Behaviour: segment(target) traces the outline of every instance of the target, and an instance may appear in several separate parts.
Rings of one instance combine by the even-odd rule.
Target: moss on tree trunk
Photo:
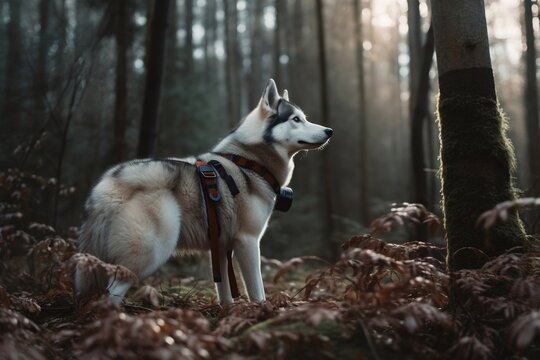
[[[440,100],[438,115],[441,149],[441,177],[445,225],[448,230],[448,267],[454,269],[474,267],[476,261],[467,256],[453,256],[460,248],[471,247],[480,249],[489,256],[499,255],[511,247],[523,245],[524,239],[524,230],[517,215],[513,214],[507,223],[494,226],[487,235],[475,226],[476,221],[480,214],[501,202],[515,198],[516,192],[512,184],[512,174],[515,164],[513,148],[506,134],[507,124],[501,109],[495,100],[483,97],[467,96],[456,96]]]
[[[525,232],[517,214],[512,214],[506,223],[497,225],[486,234],[476,227],[476,222],[481,213],[492,208],[500,202],[515,199],[516,193],[512,179],[515,163],[512,145],[506,134],[506,121],[498,104],[489,50],[484,0],[432,0],[432,17],[439,75],[440,98],[438,108],[438,120],[440,133],[442,198],[448,249],[447,263],[450,270],[479,267],[487,260],[486,256],[496,256],[515,246],[525,246]],[[470,251],[472,247],[482,252]]]

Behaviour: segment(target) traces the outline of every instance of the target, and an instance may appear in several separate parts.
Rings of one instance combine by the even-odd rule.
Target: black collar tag
[[[286,212],[291,208],[293,200],[293,191],[291,188],[287,187],[281,187],[280,192],[277,196],[274,208],[274,210],[282,212]]]

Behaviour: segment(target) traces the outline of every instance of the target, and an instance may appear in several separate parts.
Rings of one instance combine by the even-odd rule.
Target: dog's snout
[[[333,135],[333,129],[329,128],[327,128],[324,130],[326,134],[329,138]]]

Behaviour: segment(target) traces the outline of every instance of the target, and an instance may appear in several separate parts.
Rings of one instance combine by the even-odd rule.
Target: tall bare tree
[[[286,16],[287,2],[280,0],[275,0],[275,5],[276,17],[274,33],[274,72],[273,76],[276,81],[281,87],[286,88],[287,86],[284,81],[283,72],[283,68],[281,64],[281,57],[283,49],[284,43],[285,38],[283,36],[285,28],[286,20]]]
[[[128,88],[127,84],[128,78],[128,54],[130,39],[129,21],[130,15],[128,0],[115,0],[112,11],[114,11],[114,35],[116,46],[116,69],[115,90],[114,125],[113,162],[121,162],[125,157],[125,150],[126,142],[125,137],[127,125],[127,120]]]
[[[48,91],[48,54],[50,43],[50,38],[49,23],[51,4],[50,0],[40,0],[39,5],[39,21],[40,27],[38,51],[36,65],[36,72],[34,90],[34,100],[35,106],[38,111],[44,111],[44,99]]]
[[[263,32],[263,0],[254,0],[252,4],[252,15],[251,13],[252,21],[252,29],[250,61],[251,67],[249,77],[249,107],[252,108],[256,105],[260,98],[260,94],[262,90],[261,67]],[[276,82],[278,86],[282,85],[278,82]]]
[[[524,0],[524,12],[526,49],[526,79],[525,100],[526,118],[528,138],[528,151],[530,179],[530,188],[529,192],[531,196],[540,196],[540,127],[538,97],[537,72],[537,64],[536,66],[537,57],[535,43],[535,38],[532,9],[533,0]]]
[[[208,86],[210,86],[211,76],[211,72],[216,70],[215,65],[215,45],[217,34],[216,7],[216,0],[208,0],[207,5],[205,11],[205,27],[204,46],[205,72],[206,82]]]
[[[185,72],[190,75],[193,71],[193,52],[194,48],[193,43],[193,22],[194,24],[193,0],[185,0],[185,25],[186,31],[185,54]]]
[[[323,0],[316,0],[315,7],[316,17],[318,55],[320,86],[321,119],[320,123],[325,126],[328,126],[329,112],[328,82],[325,33],[324,10]],[[328,152],[323,152],[322,168],[323,197],[324,233],[327,243],[329,252],[333,258],[337,258],[338,254],[338,248],[333,240],[334,228],[332,217],[333,211],[333,205],[330,178],[330,170]]]
[[[357,61],[358,83],[358,103],[359,111],[358,115],[359,127],[359,134],[358,138],[359,144],[359,168],[360,172],[359,183],[359,191],[360,219],[363,224],[367,225],[369,221],[369,197],[368,168],[367,140],[368,136],[367,131],[367,119],[365,85],[364,52],[363,44],[364,38],[362,27],[362,15],[363,5],[362,0],[353,0],[354,10],[353,15],[354,17],[356,53]]]
[[[515,199],[515,190],[512,183],[512,169],[515,161],[509,139],[505,133],[505,120],[498,105],[490,57],[484,0],[432,0],[432,17],[439,75],[440,97],[438,107],[441,145],[441,175],[448,254],[447,260],[450,270],[480,266],[490,256],[498,255],[515,246],[523,246],[525,239],[524,230],[517,214],[511,214],[507,223],[493,227],[488,237],[474,225],[480,214],[500,202]],[[483,257],[479,253],[488,255]]]
[[[410,97],[409,100],[409,107],[411,116],[415,102],[418,88],[420,65],[421,60],[420,59],[422,51],[422,40],[421,19],[419,7],[419,0],[407,0],[408,6],[407,14],[408,16],[408,30],[409,60],[409,79],[410,77],[409,86]]]
[[[148,157],[153,155],[154,151],[158,125],[158,117],[164,60],[165,56],[166,34],[169,6],[170,0],[160,0],[154,2],[154,7],[152,19],[150,23],[150,37],[147,52],[147,61],[145,91],[142,113],[137,154],[138,157]]]
[[[413,201],[424,205],[428,207],[431,205],[428,194],[428,184],[425,170],[426,168],[426,155],[424,150],[424,146],[426,138],[424,134],[425,127],[424,126],[425,121],[428,116],[429,106],[430,79],[429,75],[433,60],[434,46],[433,30],[431,26],[426,37],[425,43],[421,52],[421,63],[419,65],[417,89],[411,115],[411,148],[413,184],[414,193],[413,196]],[[426,224],[418,224],[417,228],[416,239],[419,241],[427,241],[427,228]],[[431,141],[428,136],[426,141]]]
[[[3,108],[0,122],[5,122],[7,118],[13,123],[17,123],[20,119],[20,98],[22,94],[21,65],[23,62],[22,50],[21,17],[22,13],[21,8],[23,3],[18,0],[8,0],[9,10],[9,21],[7,27],[7,37],[8,41],[6,59],[6,66],[5,83],[10,85],[5,87]]]
[[[241,62],[237,29],[238,23],[237,0],[223,0],[225,16],[225,27],[226,61],[226,73],[227,93],[229,116],[229,126],[232,127],[240,120],[240,80]]]
[[[57,11],[58,15],[58,19],[57,30],[58,34],[56,42],[57,44],[57,49],[55,57],[55,63],[56,71],[54,81],[54,87],[58,90],[61,86],[62,82],[64,78],[65,70],[65,61],[66,55],[65,51],[67,47],[68,14],[66,4],[66,0],[60,0]]]

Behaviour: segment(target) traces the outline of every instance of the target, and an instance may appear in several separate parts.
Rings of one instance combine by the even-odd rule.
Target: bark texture
[[[157,132],[159,107],[163,68],[165,53],[166,33],[169,5],[169,0],[160,0],[154,2],[154,9],[151,23],[150,36],[147,52],[147,57],[148,63],[146,75],[145,91],[137,154],[138,157],[148,157],[154,155],[154,150]]]
[[[368,198],[369,190],[368,177],[368,161],[367,150],[368,152],[367,141],[368,137],[367,130],[367,119],[365,85],[364,55],[363,42],[364,35],[362,29],[362,10],[363,8],[361,0],[354,0],[353,4],[354,8],[355,39],[356,47],[357,66],[358,78],[358,102],[359,112],[358,116],[359,126],[359,171],[360,169],[359,187],[360,220],[365,226],[369,225],[369,205]]]
[[[469,256],[477,249],[489,256],[496,256],[515,246],[525,245],[525,233],[517,214],[512,214],[506,223],[494,226],[487,235],[474,225],[482,212],[490,209],[500,202],[514,199],[516,194],[512,181],[515,162],[512,146],[506,134],[507,123],[497,102],[494,79],[491,66],[484,4],[483,0],[432,0],[433,24],[438,65],[440,93],[438,108],[438,117],[441,148],[441,167],[442,197],[448,249],[447,264],[451,270],[480,267],[487,258],[480,259],[476,256]]]
[[[326,45],[324,33],[324,11],[323,0],[316,0],[316,5],[317,37],[319,64],[320,88],[321,114],[321,119],[320,123],[324,126],[328,126],[329,111],[327,63],[326,54]],[[324,201],[323,209],[325,238],[327,239],[329,252],[332,258],[337,258],[338,254],[333,239],[334,228],[332,219],[333,209],[331,186],[329,175],[330,174],[329,157],[328,152],[323,152],[322,172]]]
[[[20,79],[22,75],[21,66],[23,62],[21,28],[22,2],[18,0],[8,0],[10,21],[7,25],[7,30],[8,46],[7,44],[5,83],[10,85],[4,87],[4,100],[2,112],[2,116],[0,116],[0,122],[5,122],[1,119],[9,119],[13,123],[19,123],[21,118],[20,105],[20,98],[22,94],[21,83]]]
[[[194,3],[193,5],[193,0],[185,0],[186,32],[185,55],[185,70],[187,74],[191,74],[193,70],[193,52],[194,48],[193,41],[193,30],[194,14],[193,9]]]
[[[261,79],[261,65],[263,34],[263,4],[262,0],[254,0],[252,4],[252,31],[250,60],[251,64],[251,71],[249,75],[249,109],[254,108],[258,102],[263,88],[262,85],[263,83]],[[279,82],[276,85],[281,86]]]
[[[229,118],[229,127],[232,128],[240,121],[240,96],[241,92],[240,85],[240,80],[241,60],[239,47],[237,26],[238,26],[237,0],[223,0],[225,16],[225,32],[226,54],[226,76]]]
[[[428,199],[428,185],[426,173],[426,155],[424,149],[425,138],[424,133],[424,122],[428,114],[429,104],[430,82],[429,73],[433,62],[434,46],[433,30],[431,26],[426,37],[426,41],[422,50],[422,57],[418,72],[418,79],[415,100],[411,110],[411,146],[412,164],[413,186],[414,191],[413,198],[414,202],[422,204],[429,208],[431,205]],[[416,227],[416,237],[417,241],[426,241],[428,236],[428,228],[426,224],[418,224]]]
[[[127,100],[128,92],[127,88],[128,70],[129,27],[128,29],[129,15],[127,0],[115,0],[115,11],[116,13],[114,26],[116,47],[116,68],[115,91],[114,126],[113,161],[117,163],[125,159],[125,136],[127,125]]]
[[[528,137],[528,150],[530,179],[529,184],[530,187],[528,196],[540,196],[540,132],[537,75],[535,39],[535,35],[533,25],[532,4],[532,0],[524,0],[524,16],[527,48],[526,53],[526,85],[525,98],[526,118]]]

